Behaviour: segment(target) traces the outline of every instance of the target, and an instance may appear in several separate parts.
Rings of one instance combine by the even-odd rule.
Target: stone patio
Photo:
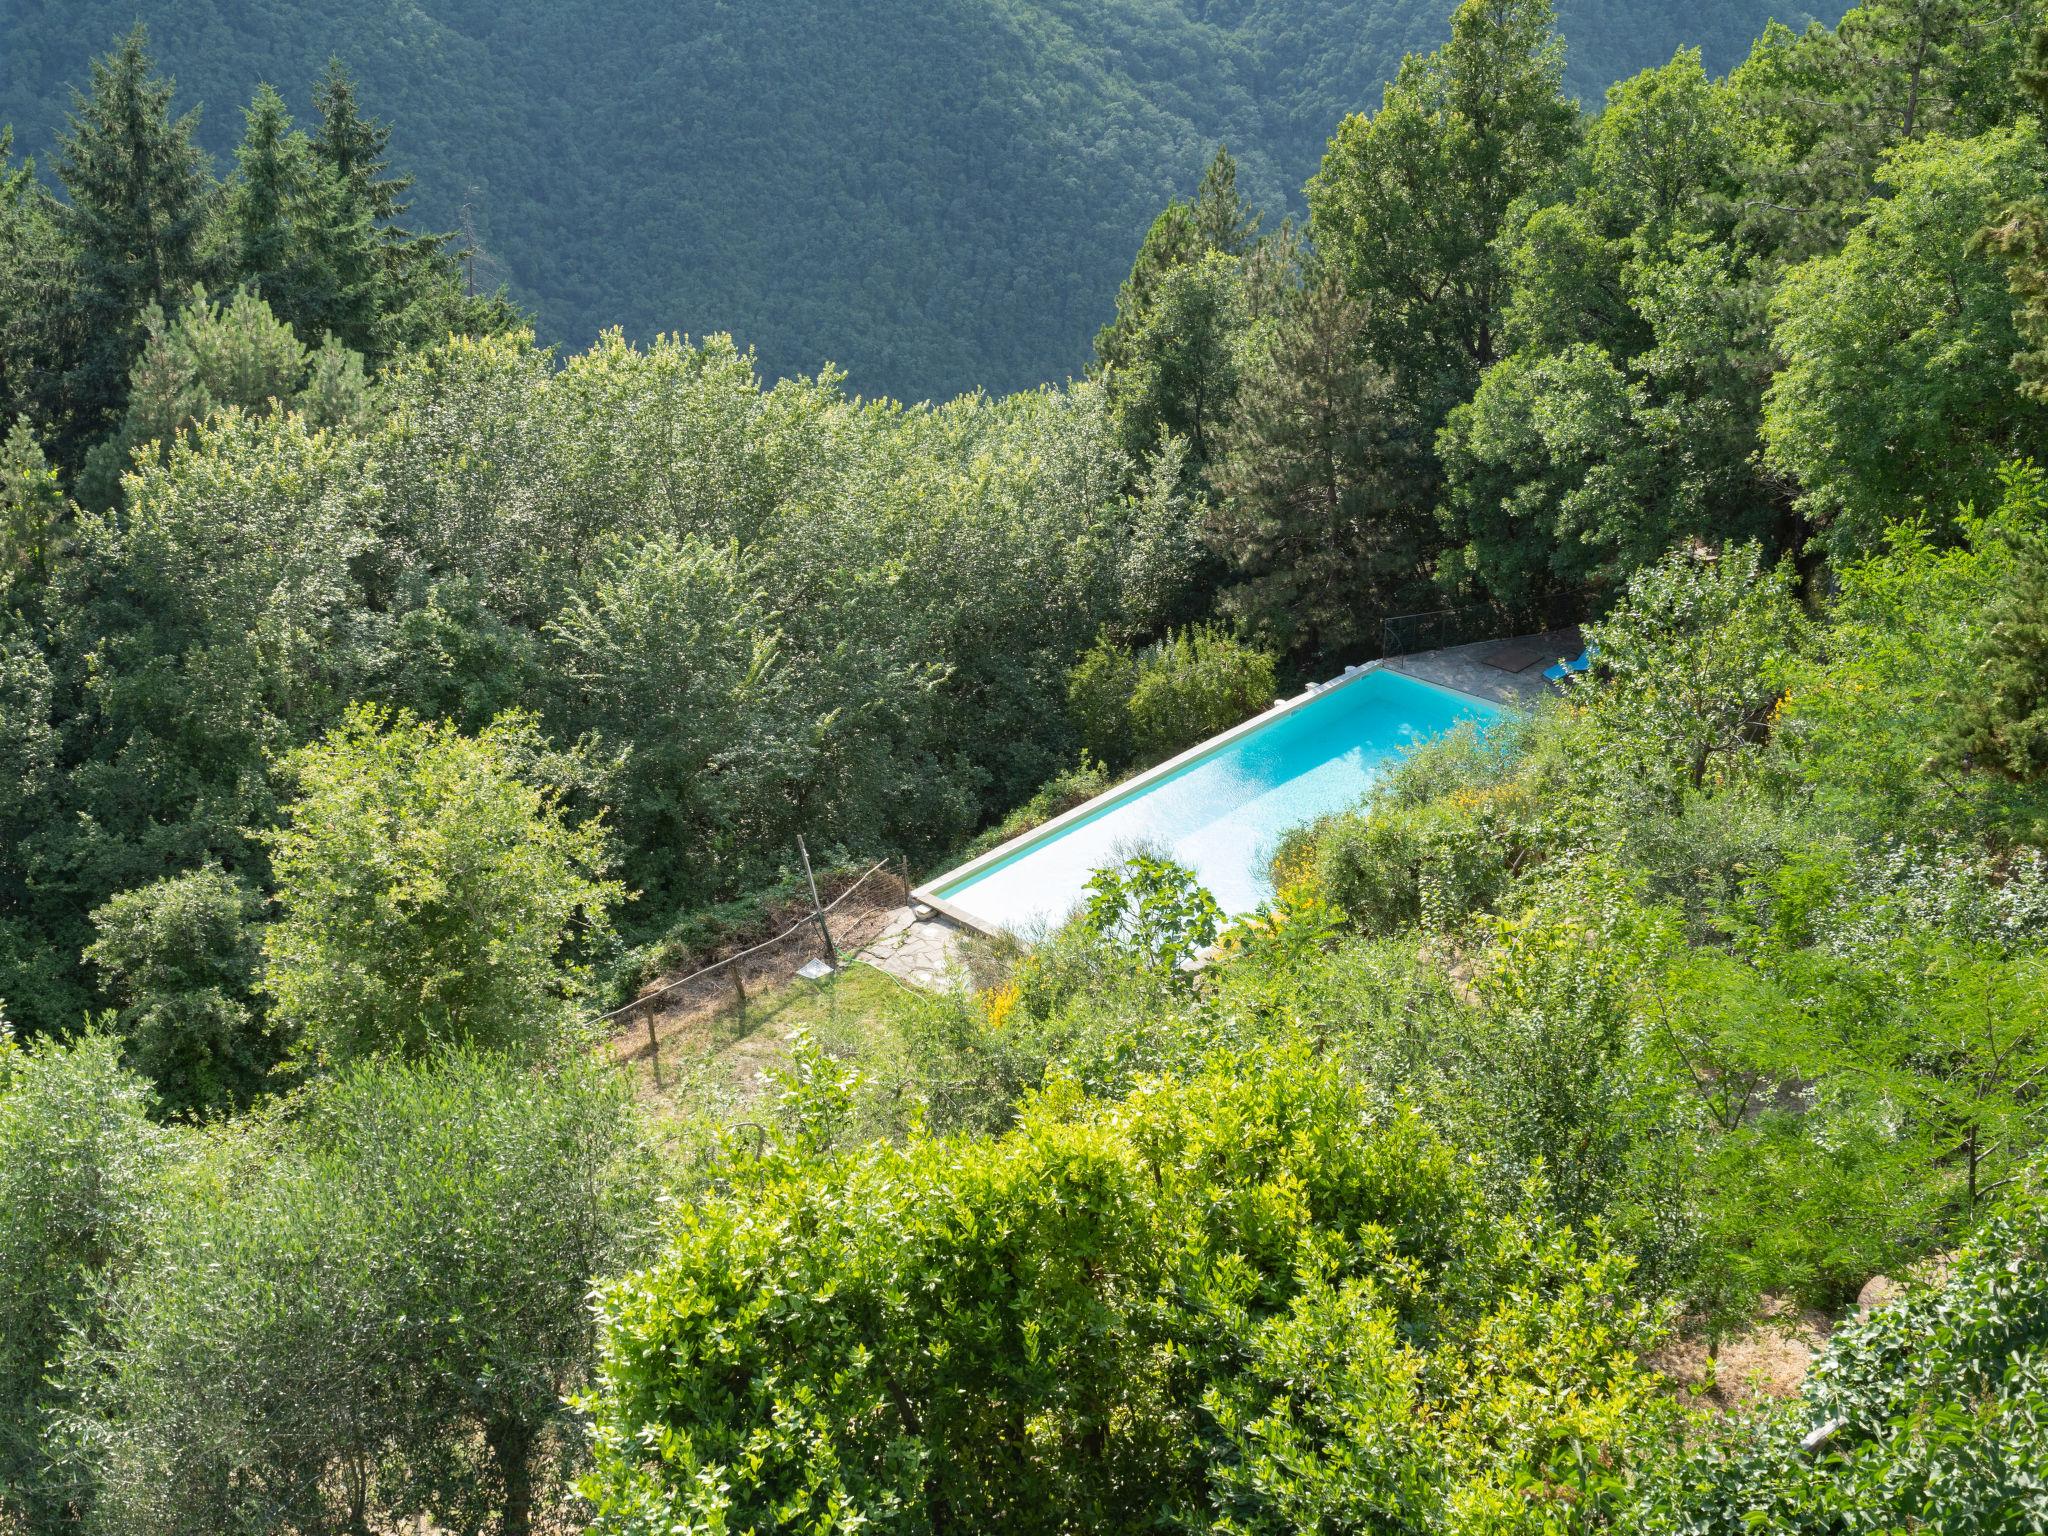
[[[952,985],[959,967],[956,950],[963,936],[961,928],[939,913],[920,920],[907,906],[889,913],[879,936],[852,958],[881,970],[907,984],[927,990],[942,990]]]
[[[1502,704],[1530,704],[1542,697],[1551,686],[1543,676],[1544,669],[1562,659],[1575,658],[1584,647],[1577,627],[1535,635],[1480,642],[1386,659],[1385,667],[1420,680]]]

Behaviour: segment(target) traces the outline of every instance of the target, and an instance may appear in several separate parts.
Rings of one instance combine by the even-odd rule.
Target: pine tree
[[[338,60],[332,60],[313,96],[322,120],[310,146],[323,171],[310,227],[321,270],[333,278],[328,327],[349,346],[375,361],[409,345],[437,339],[448,333],[493,334],[518,328],[525,320],[502,292],[484,297],[470,294],[449,248],[452,235],[418,232],[402,225],[411,178],[391,172],[388,156],[391,128],[362,114],[353,82]]]
[[[69,368],[75,330],[69,323],[72,254],[58,227],[58,205],[36,176],[32,159],[10,164],[12,131],[0,126],[0,422],[27,415],[46,432],[57,424],[62,412],[61,382]]]
[[[1977,650],[1979,688],[1964,700],[1967,714],[1952,738],[1953,757],[2019,782],[2033,782],[2048,774],[2048,544],[2037,538],[2024,550],[2011,579],[1988,614],[1984,640]]]
[[[361,115],[353,81],[338,58],[333,58],[314,92],[314,101],[323,121],[311,141],[312,152],[335,174],[381,228],[388,243],[399,245],[422,238],[396,226],[408,207],[403,195],[412,187],[412,178],[390,174],[387,156],[391,128]]]
[[[246,111],[247,129],[231,194],[231,221],[239,276],[311,347],[330,334],[352,349],[367,352],[376,349],[380,300],[378,260],[368,198],[353,190],[341,174],[317,157],[305,136],[294,129],[282,98],[266,83]]]
[[[2026,35],[2027,6],[2008,0],[1866,0],[1846,14],[1825,48],[1823,70],[1842,109],[1870,125],[1881,143],[1897,143],[1940,132],[1963,137],[1996,126],[2006,115],[2009,82]]]
[[[59,178],[69,198],[61,225],[76,247],[78,267],[72,301],[82,343],[67,381],[74,439],[98,436],[120,416],[127,375],[142,344],[142,317],[151,304],[174,307],[204,273],[206,233],[219,191],[194,140],[198,114],[172,117],[173,83],[157,76],[139,23],[112,55],[93,63],[90,95],[75,94],[69,129],[59,136]]]
[[[237,275],[287,320],[295,319],[293,299],[304,275],[298,270],[304,263],[296,226],[313,177],[313,165],[305,136],[294,131],[285,103],[273,87],[264,83],[245,112],[245,138],[237,153],[237,172],[229,194],[230,221]]]
[[[410,287],[429,271],[453,272],[445,251],[452,237],[445,234],[425,234],[406,228],[400,222],[410,206],[405,196],[413,184],[411,177],[392,172],[388,157],[391,127],[362,115],[352,80],[337,58],[313,93],[322,124],[310,143],[315,155],[335,176],[348,219],[359,219],[370,229],[390,280],[398,288]]]
[[[1110,369],[1129,368],[1138,361],[1138,338],[1148,322],[1166,276],[1178,268],[1194,264],[1213,252],[1238,260],[1250,256],[1258,246],[1259,213],[1238,193],[1236,165],[1226,146],[1218,148],[1192,201],[1172,200],[1155,220],[1139,249],[1132,270],[1118,291],[1115,318],[1098,333],[1095,345],[1099,365]]]
[[[363,356],[386,356],[384,310],[402,308],[384,275],[376,231],[363,204],[349,193],[341,178],[323,166],[314,165],[298,225],[305,280],[300,286],[290,318],[309,346],[329,336]]]
[[[230,406],[254,415],[303,404],[298,395],[308,376],[312,354],[262,297],[244,286],[225,304],[212,303],[203,288],[195,290],[191,302],[169,317],[153,306],[145,318],[146,340],[131,374],[125,415],[118,429],[89,453],[77,480],[79,501],[88,508],[112,507],[121,497],[121,476],[130,469],[135,449],[153,443],[160,458],[178,433]],[[348,415],[346,350],[331,342],[323,348],[325,370],[317,425],[330,425]]]
[[[1302,655],[1327,655],[1371,649],[1378,615],[1413,603],[1434,551],[1427,433],[1412,406],[1368,352],[1369,315],[1333,275],[1315,278],[1255,348],[1246,365],[1240,408],[1213,476],[1217,494],[1208,537],[1237,575],[1225,603],[1258,632]]]
[[[1156,301],[1160,285],[1168,273],[1198,258],[1203,248],[1190,207],[1176,199],[1158,215],[1142,241],[1132,269],[1119,289],[1114,318],[1099,331],[1094,344],[1099,366],[1112,370],[1128,368],[1136,362],[1138,339]]]
[[[1815,27],[1800,36],[1775,23],[1758,41],[1749,59],[1728,77],[1752,146],[1742,213],[1742,241],[1789,265],[1835,248],[1861,218],[1887,150],[1936,134],[1965,139],[2010,122],[2010,84],[2033,22],[2027,0],[1863,0],[1834,29]]]
[[[57,472],[51,467],[26,417],[19,417],[0,442],[0,626],[15,612],[36,612],[50,574],[52,557],[58,534],[70,510],[59,483]]]
[[[1247,256],[1257,243],[1261,215],[1237,190],[1237,165],[1226,146],[1220,146],[1204,175],[1190,208],[1195,233],[1205,249],[1236,258]]]

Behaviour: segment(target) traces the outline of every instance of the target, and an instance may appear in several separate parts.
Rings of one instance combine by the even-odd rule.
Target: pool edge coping
[[[1380,658],[1359,665],[1326,682],[1309,684],[1300,694],[1277,702],[1267,709],[1031,829],[914,888],[909,899],[924,904],[958,924],[990,937],[1008,937],[1013,932],[977,918],[935,894],[937,890],[1004,860],[1030,844],[1051,838],[1064,828],[1217,751],[1237,739],[1374,672],[1386,669],[1408,681],[1479,702],[1504,712],[1512,707],[1387,666],[1391,658]]]

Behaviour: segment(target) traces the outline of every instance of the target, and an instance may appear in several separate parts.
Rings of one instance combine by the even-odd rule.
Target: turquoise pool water
[[[1090,875],[1141,850],[1162,850],[1194,871],[1227,914],[1247,913],[1271,897],[1269,861],[1285,832],[1358,803],[1385,768],[1415,744],[1442,735],[1466,720],[1483,724],[1503,713],[1499,706],[1385,670],[1375,670],[1340,683],[1157,778],[1108,797],[1102,804],[990,863],[944,879],[930,889],[940,901],[989,927],[1031,936],[1058,926],[1076,909]]]

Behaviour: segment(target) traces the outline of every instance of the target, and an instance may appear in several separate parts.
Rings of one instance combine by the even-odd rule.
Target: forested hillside
[[[14,123],[19,149],[45,157],[86,58],[143,18],[184,108],[203,105],[199,141],[220,158],[238,141],[240,109],[266,80],[301,114],[331,55],[359,77],[368,110],[403,124],[397,149],[418,178],[420,215],[436,228],[470,228],[489,257],[478,269],[536,314],[542,338],[579,349],[612,324],[643,342],[658,333],[733,333],[773,377],[838,364],[857,392],[937,399],[978,387],[1003,392],[1079,373],[1130,249],[1161,202],[1189,187],[1219,142],[1242,158],[1249,188],[1275,213],[1291,206],[1339,117],[1375,103],[1405,51],[1433,48],[1448,29],[1449,0],[1113,0],[953,0],[940,4],[779,4],[750,10],[649,0],[454,0],[312,8],[250,0],[0,0],[0,122]],[[1593,103],[1611,80],[1698,44],[1716,69],[1733,63],[1768,16],[1803,26],[1807,16],[1756,0],[1574,1],[1562,13],[1575,42],[1571,88]]]
[[[2039,0],[1868,0],[1834,27],[1770,28],[1723,74],[1685,50],[1578,106],[1547,0],[1464,0],[1441,47],[1404,61],[1379,106],[1335,122],[1294,227],[1265,216],[1228,153],[1152,213],[1081,380],[918,407],[856,398],[832,372],[770,381],[729,335],[547,349],[408,204],[404,138],[325,65],[310,112],[257,91],[217,175],[137,28],[99,57],[41,178],[0,133],[0,1522],[4,1536],[849,1532],[1800,1536],[2048,1530],[2048,102],[2048,11]],[[1120,849],[1054,932],[969,941],[930,991],[865,965],[737,978],[723,1021],[682,1015],[644,1074],[663,979],[766,935],[812,864],[944,870],[1411,632],[1418,608],[1441,628],[1509,636],[1557,613],[1584,623],[1586,670],[1488,727],[1413,745],[1362,800],[1259,851],[1274,897],[1236,921],[1170,856]]]

